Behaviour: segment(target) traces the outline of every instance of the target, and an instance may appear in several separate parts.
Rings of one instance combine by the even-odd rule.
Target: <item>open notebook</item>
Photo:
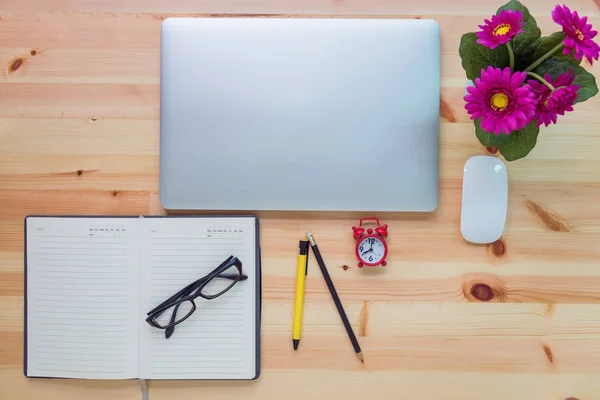
[[[261,287],[258,220],[254,217],[40,217],[30,216],[25,219],[25,339],[24,372],[27,377],[44,377],[98,379],[255,379],[259,376],[260,312]],[[247,280],[237,282],[228,292],[213,300],[195,299],[197,310],[184,322],[176,326],[174,334],[166,340],[164,330],[151,327],[145,320],[146,313],[187,285],[212,271],[231,254],[238,257]]]

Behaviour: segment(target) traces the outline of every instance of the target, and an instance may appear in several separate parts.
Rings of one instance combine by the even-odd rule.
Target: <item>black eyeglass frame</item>
[[[160,329],[170,329],[183,322],[191,316],[195,312],[196,308],[195,299],[199,297],[209,300],[219,297],[231,289],[239,281],[247,280],[249,278],[242,273],[242,263],[236,256],[230,256],[209,274],[193,282],[182,289],[147,313],[146,322],[151,326]],[[219,293],[214,295],[203,294],[202,289],[217,277],[219,278],[232,280],[232,283],[225,289]],[[180,305],[187,301],[191,302],[192,306],[192,310],[185,316],[179,320],[173,321]],[[162,313],[173,307],[173,315],[169,324],[163,325],[156,322],[156,318],[160,317]],[[221,274],[231,267],[235,266],[240,273],[236,275],[230,274]],[[172,328],[167,334],[167,339],[172,333]]]

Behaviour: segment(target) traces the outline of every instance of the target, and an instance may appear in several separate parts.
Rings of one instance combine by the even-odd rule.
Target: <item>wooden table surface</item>
[[[585,400],[600,399],[600,96],[580,105],[556,125],[542,131],[537,146],[527,159],[508,164],[510,187],[508,220],[503,240],[488,247],[466,244],[459,232],[462,166],[468,157],[486,152],[476,139],[462,103],[465,78],[457,51],[461,34],[471,31],[501,3],[471,0],[17,0],[2,0],[0,15],[0,399],[140,399],[137,381],[28,380],[22,376],[23,316],[23,217],[28,214],[164,214],[158,200],[159,88],[159,32],[162,19],[171,15],[222,16],[309,16],[431,18],[438,21],[442,31],[441,194],[439,210],[429,215],[379,214],[390,227],[390,263],[385,269],[359,270],[355,265],[351,227],[362,215],[351,213],[261,213],[263,264],[262,377],[255,382],[150,382],[150,399],[321,398],[470,399]],[[294,353],[290,341],[297,242],[308,229],[314,231],[361,344],[366,364],[358,363],[320,274],[311,259],[301,351]],[[546,34],[558,28],[550,18],[553,0],[524,1]],[[568,5],[589,17],[597,30],[600,26],[599,0],[571,0]],[[583,63],[599,78],[600,69]]]

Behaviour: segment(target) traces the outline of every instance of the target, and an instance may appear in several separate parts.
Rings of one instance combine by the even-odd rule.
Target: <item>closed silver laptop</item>
[[[160,182],[160,200],[163,207],[173,210],[256,210],[373,211],[432,211],[438,206],[439,166],[439,103],[440,69],[439,27],[434,21],[393,19],[197,18],[170,18],[162,23],[161,64]]]

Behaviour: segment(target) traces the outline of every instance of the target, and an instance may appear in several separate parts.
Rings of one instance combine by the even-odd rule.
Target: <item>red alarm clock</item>
[[[388,251],[387,243],[385,239],[388,235],[387,230],[387,224],[381,225],[379,220],[374,217],[368,217],[360,220],[359,227],[352,226],[353,236],[356,241],[356,256],[359,260],[358,267],[368,266],[387,265],[386,259]],[[375,221],[377,226],[375,229],[369,228],[365,229],[363,225],[365,221]]]

